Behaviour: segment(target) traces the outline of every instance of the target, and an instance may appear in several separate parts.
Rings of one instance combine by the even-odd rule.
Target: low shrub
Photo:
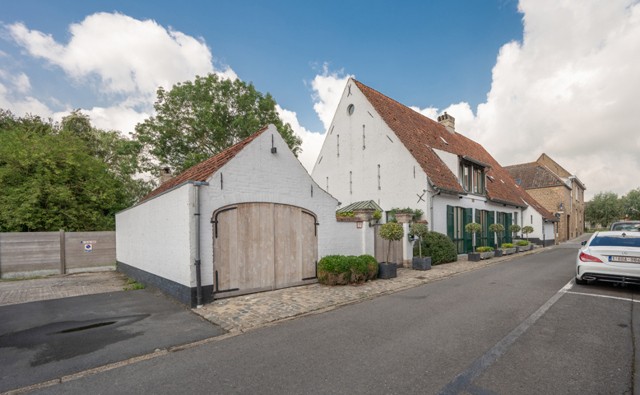
[[[428,232],[422,240],[422,256],[431,257],[432,261],[432,265],[436,265],[444,263],[453,262],[457,260],[457,252],[455,244],[445,235],[434,231]],[[415,243],[414,248],[414,256],[418,256],[418,243]]]
[[[514,246],[514,244],[512,243],[503,243],[501,246],[501,248],[505,249],[506,248],[513,248]]]
[[[318,264],[318,281],[323,284],[328,285],[344,285],[352,283],[361,283],[376,278],[378,270],[378,263],[375,258],[369,255],[354,256],[330,255],[322,258]]]
[[[494,251],[494,248],[489,246],[480,246],[482,247],[477,247],[476,250],[478,252],[489,252]]]
[[[525,240],[519,240],[514,243],[518,246],[525,246],[529,245],[529,242]]]

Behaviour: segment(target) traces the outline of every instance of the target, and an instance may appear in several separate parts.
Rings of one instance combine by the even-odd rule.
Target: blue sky
[[[422,107],[445,107],[450,103],[464,100],[474,106],[485,100],[491,84],[491,72],[499,49],[505,42],[522,39],[522,14],[517,13],[517,2],[502,0],[474,1],[333,1],[313,2],[287,1],[207,1],[201,2],[133,1],[25,1],[4,3],[1,20],[4,25],[22,21],[28,28],[50,34],[60,43],[69,40],[69,24],[81,22],[88,15],[98,12],[118,12],[141,20],[152,19],[161,25],[205,40],[218,64],[229,65],[241,79],[252,82],[261,92],[270,92],[281,106],[297,112],[301,123],[310,130],[319,131],[324,127],[313,110],[312,90],[307,84],[327,63],[330,70],[348,73],[392,97]],[[93,98],[70,88],[64,78],[49,78],[57,72],[40,67],[43,62],[19,56],[20,48],[9,41],[1,40],[0,50],[11,55],[28,67],[33,88],[53,93],[79,107],[88,107],[106,98]]]
[[[257,90],[271,93],[279,104],[282,116],[304,140],[301,160],[308,168],[315,158],[348,75],[432,118],[445,111],[455,116],[457,130],[484,145],[504,165],[533,161],[544,151],[587,184],[587,197],[604,190],[622,194],[640,186],[637,176],[640,166],[637,104],[640,100],[640,8],[637,0],[560,0],[340,1],[307,2],[293,1],[194,1],[186,2],[150,1],[23,1],[4,2],[0,20],[0,106],[22,116],[26,112],[59,119],[74,107],[83,109],[98,127],[131,132],[136,124],[152,114],[157,85],[169,85],[210,72],[255,83]]]

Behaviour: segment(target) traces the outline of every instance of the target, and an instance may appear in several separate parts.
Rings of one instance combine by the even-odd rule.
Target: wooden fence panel
[[[387,262],[387,253],[389,249],[389,241],[383,239],[379,234],[379,225],[375,225],[375,258],[380,262]],[[391,251],[389,255],[389,261],[393,263],[403,264],[403,251],[402,247],[403,241],[400,240],[396,241],[391,241]]]
[[[89,270],[106,267],[115,268],[116,255],[115,232],[64,232],[44,232],[0,233],[0,278],[24,277],[55,274],[63,274],[69,271],[74,272]]]

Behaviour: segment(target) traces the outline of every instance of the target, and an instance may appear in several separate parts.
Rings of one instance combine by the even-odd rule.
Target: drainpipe
[[[196,285],[197,308],[203,307],[201,272],[200,245],[200,210],[199,187],[205,185],[209,185],[205,182],[194,182],[195,191],[195,195],[194,199],[195,201],[195,210],[194,215],[196,223],[195,230],[196,247],[195,256],[196,277],[197,287]]]

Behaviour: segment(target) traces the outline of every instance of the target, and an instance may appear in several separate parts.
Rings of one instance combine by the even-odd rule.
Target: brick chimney
[[[451,133],[455,133],[455,118],[445,112],[443,115],[438,116],[437,121],[444,126]]]
[[[164,183],[172,178],[172,175],[171,168],[167,166],[163,166],[160,170],[160,175],[159,179],[160,185],[164,184]]]

